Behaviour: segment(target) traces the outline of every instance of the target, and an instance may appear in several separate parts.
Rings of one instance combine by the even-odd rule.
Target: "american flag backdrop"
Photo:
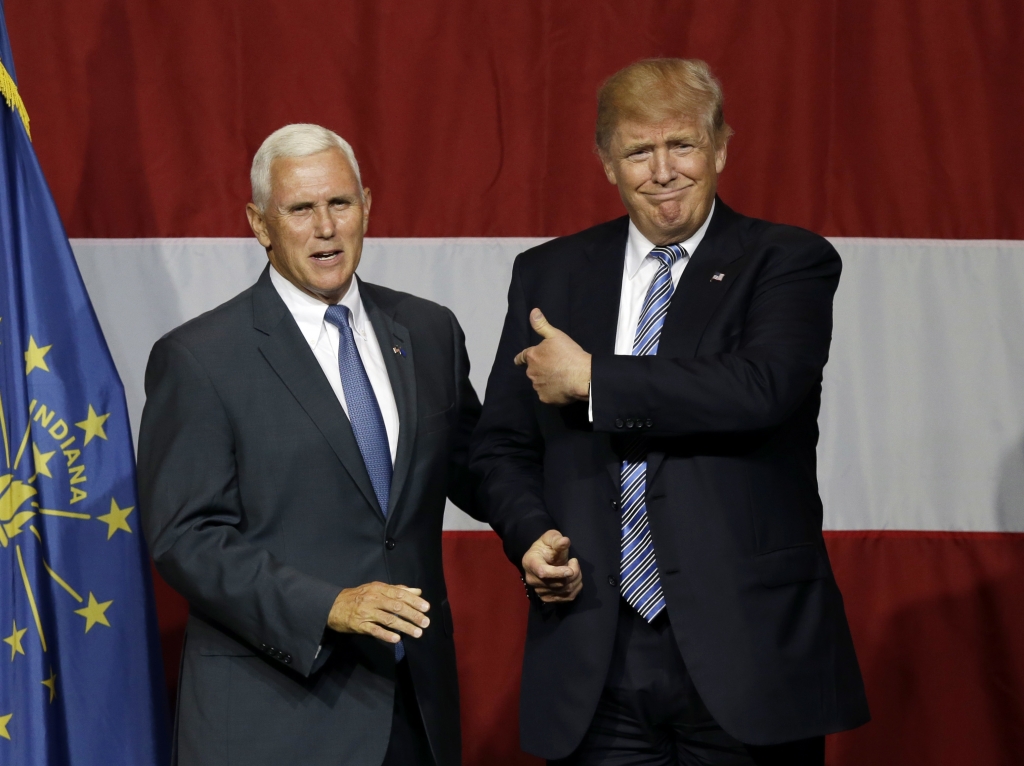
[[[136,429],[143,401],[142,376],[150,346],[162,333],[252,284],[266,260],[244,219],[250,158],[268,133],[288,122],[316,122],[336,130],[353,144],[375,203],[360,276],[448,304],[466,328],[475,386],[482,393],[501,325],[512,258],[525,247],[623,214],[615,189],[606,182],[592,148],[596,89],[603,79],[632,60],[657,55],[704,58],[724,83],[726,120],[736,129],[719,193],[741,213],[806,227],[832,238],[844,260],[820,421],[819,474],[829,551],[846,604],[873,714],[870,725],[828,739],[830,765],[1016,764],[1024,760],[1024,232],[1024,6],[1017,0],[586,0],[277,1],[259,0],[8,0],[5,11],[34,144],[122,379]],[[527,601],[495,535],[452,509],[446,517],[445,560],[460,668],[466,764],[536,764],[517,749],[518,683]],[[186,606],[158,581],[158,603],[168,684],[173,692]]]

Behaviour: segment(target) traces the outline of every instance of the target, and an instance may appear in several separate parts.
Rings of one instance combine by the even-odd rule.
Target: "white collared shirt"
[[[347,416],[348,409],[340,374],[338,354],[340,336],[338,328],[324,319],[328,305],[303,292],[280,274],[271,265],[270,274],[271,282],[294,318],[303,336],[313,352]],[[361,299],[357,279],[353,278],[348,290],[339,302],[350,309],[350,324],[357,349],[377,400],[384,422],[393,464],[396,456],[400,425],[396,402],[384,361],[383,353]]]
[[[614,351],[616,355],[631,355],[637,326],[648,290],[658,270],[659,260],[647,257],[655,247],[630,220],[624,264]],[[687,255],[677,260],[671,267],[672,281],[675,289],[692,255],[704,237],[714,212],[714,201],[711,210],[701,227],[688,239],[680,243]]]
[[[659,260],[647,257],[655,247],[630,220],[624,263],[614,349],[615,355],[632,355],[636,330],[647,292],[658,270]],[[674,289],[678,284],[679,280],[691,257],[704,237],[714,213],[715,201],[705,221],[691,237],[680,243],[686,252],[686,256],[679,259],[671,266],[671,273]],[[593,400],[594,392],[591,385],[589,412],[593,422]]]

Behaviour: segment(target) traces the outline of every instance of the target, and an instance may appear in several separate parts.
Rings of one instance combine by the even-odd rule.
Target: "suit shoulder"
[[[626,215],[569,235],[555,238],[522,252],[516,259],[515,268],[527,273],[543,270],[575,267],[578,260],[597,247],[605,246],[620,239],[624,247],[626,241],[629,220]]]
[[[378,308],[391,314],[401,321],[416,322],[439,322],[450,323],[454,315],[447,307],[425,298],[376,284],[364,282],[360,282],[360,288],[364,296],[374,303]]]
[[[833,245],[824,237],[812,231],[793,225],[773,222],[736,214],[740,226],[747,241],[757,247],[780,248],[796,252],[815,252],[838,255]]]
[[[251,327],[253,318],[252,303],[252,294],[255,287],[250,287],[218,306],[184,323],[162,336],[161,341],[170,340],[178,343],[192,350],[220,342],[237,343],[239,332]]]

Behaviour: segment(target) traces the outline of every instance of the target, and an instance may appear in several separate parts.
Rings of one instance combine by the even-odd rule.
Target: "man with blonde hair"
[[[168,583],[188,599],[190,611],[181,666],[174,742],[176,764],[457,766],[460,762],[459,706],[452,623],[442,567],[441,528],[446,496],[471,511],[467,464],[468,439],[478,415],[462,330],[451,311],[425,300],[362,281],[356,276],[372,200],[350,146],[337,134],[316,125],[289,125],[268,136],[253,160],[248,221],[270,262],[255,285],[220,307],[172,331],[154,346],[146,375],[147,400],[141,426],[138,466],[142,520],[156,566]]]
[[[522,573],[531,604],[523,670],[520,717],[523,748],[558,764],[737,764],[823,766],[825,734],[858,726],[869,719],[864,691],[843,607],[824,544],[814,462],[820,389],[831,336],[832,300],[842,270],[839,256],[827,241],[808,231],[744,217],[715,197],[732,131],[724,120],[721,87],[702,60],[654,59],[635,63],[612,76],[599,91],[596,145],[606,176],[617,187],[628,215],[527,251],[514,264],[505,324],[473,445],[471,467],[478,475],[484,512]]]

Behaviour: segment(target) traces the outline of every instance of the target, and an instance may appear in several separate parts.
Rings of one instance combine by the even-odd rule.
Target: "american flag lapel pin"
[[[404,357],[406,356],[404,349],[403,349],[399,346],[393,346],[393,352],[397,355]]]
[[[721,272],[717,272],[711,277],[712,281],[716,281],[720,282],[724,280],[725,274]]]

